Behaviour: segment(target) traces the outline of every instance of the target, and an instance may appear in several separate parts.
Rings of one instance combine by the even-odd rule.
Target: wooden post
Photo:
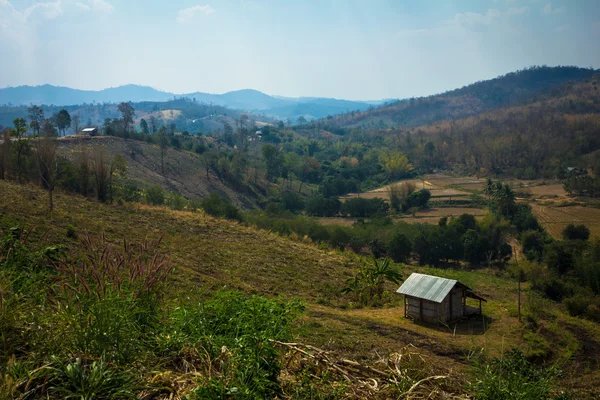
[[[446,321],[452,320],[453,318],[453,302],[452,304],[453,291],[450,291],[449,296],[449,310],[450,315],[448,316],[446,316]]]
[[[404,295],[404,316],[406,319],[407,315],[407,297],[408,296]]]
[[[420,320],[423,321],[423,299],[420,299]]]

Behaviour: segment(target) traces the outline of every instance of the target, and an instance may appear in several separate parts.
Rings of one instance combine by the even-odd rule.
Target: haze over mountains
[[[57,105],[62,106],[89,103],[107,103],[153,101],[158,102],[170,100],[179,97],[185,97],[193,99],[197,102],[223,106],[234,109],[250,111],[280,118],[295,118],[302,116],[308,119],[322,118],[330,115],[359,110],[365,110],[374,105],[382,104],[386,100],[364,101],[355,101],[326,98],[315,98],[311,97],[291,98],[276,96],[271,96],[256,90],[248,89],[233,91],[222,94],[213,94],[198,92],[183,94],[177,94],[161,91],[148,86],[132,85],[127,85],[95,91],[91,90],[82,90],[49,85],[27,86],[9,87],[0,89],[0,104],[25,105]]]

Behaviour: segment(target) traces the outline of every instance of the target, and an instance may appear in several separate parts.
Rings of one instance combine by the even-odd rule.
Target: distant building
[[[404,295],[404,317],[416,320],[437,323],[446,323],[456,321],[474,314],[482,314],[482,301],[487,302],[484,298],[478,295],[469,287],[455,280],[417,273],[412,273],[396,292]],[[472,307],[465,304],[468,297],[479,301],[479,307]]]
[[[90,127],[88,128],[84,128],[81,132],[82,135],[89,136],[97,136],[98,134],[98,128],[96,127]]]

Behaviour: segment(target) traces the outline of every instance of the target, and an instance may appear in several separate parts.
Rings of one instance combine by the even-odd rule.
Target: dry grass
[[[533,204],[532,207],[535,214],[541,223],[551,235],[557,238],[561,238],[563,229],[569,224],[584,224],[589,228],[592,236],[600,236],[600,209],[580,206],[558,207],[553,207]]]

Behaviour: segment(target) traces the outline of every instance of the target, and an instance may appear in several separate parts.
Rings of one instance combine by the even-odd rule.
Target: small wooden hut
[[[416,320],[437,323],[447,323],[456,321],[474,314],[482,314],[482,302],[487,302],[484,298],[477,294],[469,287],[455,280],[417,273],[412,273],[396,292],[404,295],[404,316]],[[467,306],[467,298],[478,300],[479,307]]]

